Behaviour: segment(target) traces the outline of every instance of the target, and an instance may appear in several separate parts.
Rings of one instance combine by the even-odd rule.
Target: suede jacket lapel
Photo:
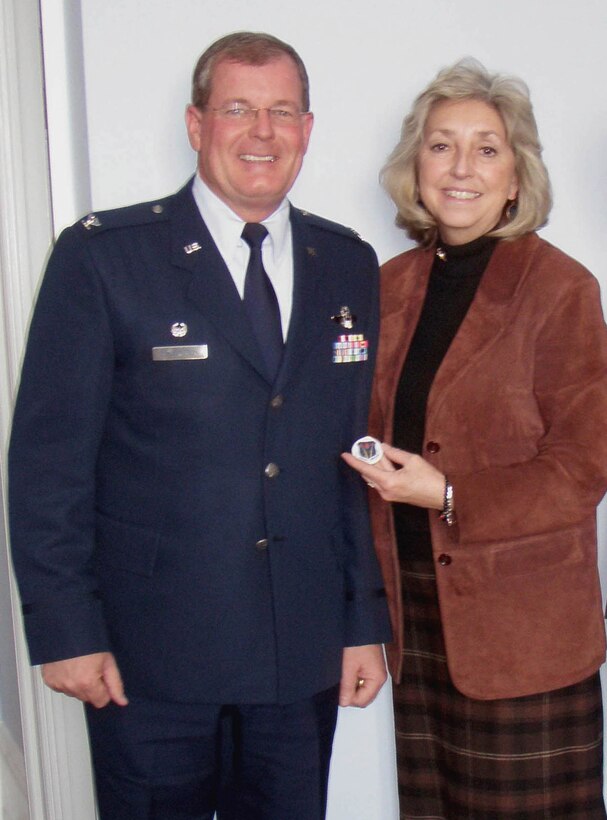
[[[497,343],[501,333],[511,318],[510,303],[522,278],[528,269],[533,253],[533,245],[539,241],[535,235],[528,235],[514,242],[498,242],[481,280],[477,293],[445,357],[438,370],[431,389],[428,402],[429,411],[437,413],[444,402],[449,400],[450,391],[455,388],[470,368],[474,368],[479,357],[486,355],[488,347]]]

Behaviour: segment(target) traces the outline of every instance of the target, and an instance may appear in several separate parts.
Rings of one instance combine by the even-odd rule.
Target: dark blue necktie
[[[283,339],[279,306],[275,291],[263,266],[261,247],[268,232],[265,226],[259,223],[246,223],[241,235],[250,248],[250,255],[245,277],[244,294],[244,304],[265,360],[269,378],[273,380],[278,370],[283,352]]]

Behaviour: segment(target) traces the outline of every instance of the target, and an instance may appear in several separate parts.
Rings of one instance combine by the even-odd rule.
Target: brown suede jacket
[[[424,457],[451,478],[458,524],[450,528],[431,510],[432,544],[448,665],[454,685],[469,698],[484,699],[515,697],[559,688],[589,677],[605,659],[605,634],[596,556],[596,507],[607,488],[607,336],[596,279],[581,265],[533,233],[513,241],[499,241],[470,308],[437,373],[428,399]],[[392,438],[394,399],[399,377],[422,307],[434,255],[433,250],[413,249],[390,260],[382,269],[382,322],[369,433],[389,443]],[[370,495],[376,546],[386,584],[395,639],[387,649],[392,676],[399,681],[402,663],[403,626],[400,581],[391,507],[372,491]]]

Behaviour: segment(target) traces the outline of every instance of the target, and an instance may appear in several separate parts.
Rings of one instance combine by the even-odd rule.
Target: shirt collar
[[[241,235],[245,222],[215,194],[196,172],[192,188],[194,199],[202,217],[213,239],[224,257],[230,256],[234,248],[242,243]],[[289,249],[289,241],[291,236],[290,225],[290,206],[286,196],[275,211],[261,222],[268,230],[273,257],[277,263]]]

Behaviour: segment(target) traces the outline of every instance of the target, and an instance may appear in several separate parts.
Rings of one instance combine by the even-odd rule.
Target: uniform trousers
[[[131,696],[126,708],[112,704],[98,710],[88,704],[86,711],[95,777],[100,820],[212,820],[216,812],[219,820],[324,820],[330,758],[336,722],[339,686],[335,686],[308,699],[287,705],[218,705],[157,702]]]

